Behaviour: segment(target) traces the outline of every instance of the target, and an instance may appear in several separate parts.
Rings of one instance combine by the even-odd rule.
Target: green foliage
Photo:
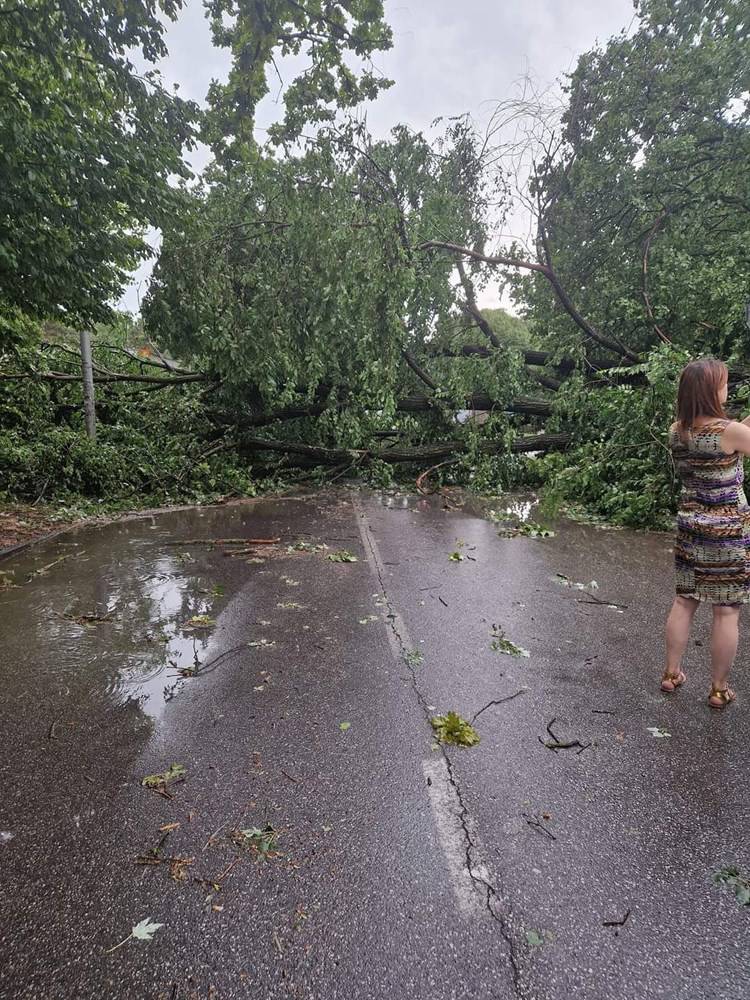
[[[642,0],[637,5],[638,27],[581,56],[568,84],[569,104],[563,119],[563,147],[556,160],[543,163],[536,186],[543,203],[549,203],[545,221],[554,267],[582,313],[603,331],[638,351],[648,351],[663,335],[692,354],[717,353],[725,357],[747,357],[748,340],[742,315],[750,284],[750,176],[741,166],[750,158],[750,25],[743,0],[686,0],[668,4],[661,0]],[[579,346],[580,334],[555,303],[548,281],[537,277],[520,279],[516,286],[547,342],[566,352]]]
[[[163,772],[145,776],[141,781],[141,785],[148,788],[163,789],[169,784],[178,781],[185,781],[186,769],[182,764],[173,763]]]
[[[712,879],[715,885],[725,887],[733,891],[738,903],[742,906],[750,906],[750,878],[747,874],[741,873],[739,869],[734,866],[726,866],[715,872]]]
[[[528,658],[530,655],[529,651],[517,645],[509,639],[507,637],[503,628],[493,623],[491,631],[491,636],[490,649],[495,652],[516,657]]]
[[[479,735],[471,724],[459,716],[456,712],[451,711],[444,715],[431,717],[430,722],[435,733],[435,737],[438,742],[468,747],[476,745],[481,741]]]
[[[231,49],[235,61],[228,82],[211,86],[202,132],[216,159],[195,187],[186,186],[182,151],[195,137],[198,109],[165,92],[154,70],[138,76],[127,53],[154,65],[164,54],[162,17],[175,17],[180,1],[56,5],[37,0],[0,15],[0,341],[4,379],[0,379],[0,497],[162,502],[253,492],[259,476],[275,477],[285,460],[273,458],[251,475],[245,454],[257,460],[257,435],[336,448],[343,460],[337,475],[362,473],[382,489],[393,485],[393,469],[369,452],[458,439],[463,450],[430,470],[430,483],[461,483],[487,495],[528,486],[544,488],[548,508],[580,505],[613,523],[634,527],[667,525],[676,486],[666,441],[679,369],[691,356],[714,351],[736,365],[750,360],[742,313],[750,282],[750,129],[750,29],[741,0],[638,0],[636,28],[583,55],[568,82],[568,102],[555,155],[541,155],[528,193],[541,209],[538,256],[594,327],[639,356],[646,385],[627,384],[623,371],[590,377],[604,347],[583,336],[540,271],[511,279],[526,318],[485,310],[498,344],[485,356],[466,348],[488,344],[468,283],[479,297],[495,274],[486,264],[467,259],[460,283],[450,255],[414,249],[435,239],[483,250],[509,207],[506,176],[466,117],[443,123],[435,139],[398,125],[384,141],[373,141],[362,124],[340,116],[389,85],[372,70],[371,58],[392,44],[381,0],[241,3],[237,0],[207,0],[215,44]],[[94,339],[99,437],[93,446],[83,434],[76,344],[65,327],[40,329],[37,319],[89,324],[106,316],[128,273],[147,252],[141,235],[148,224],[162,227],[162,249],[144,308],[145,331],[120,317]],[[530,422],[503,409],[521,395],[554,400],[545,429],[569,434],[571,451],[534,459],[510,454],[510,444]],[[283,120],[271,129],[273,153],[254,142],[255,114],[277,54],[310,62],[285,91]],[[145,363],[133,355],[147,336],[203,378],[171,387],[105,381],[108,369],[138,375]],[[578,359],[582,367],[551,397],[560,372],[551,366],[541,384],[525,366],[522,351],[533,347]],[[490,414],[469,412],[473,393],[494,401]],[[545,534],[531,523],[514,533]],[[413,466],[397,474],[413,481]]]
[[[275,858],[278,852],[278,833],[271,824],[267,824],[262,828],[255,827],[233,830],[230,836],[235,845],[252,853],[260,860],[269,860]]]
[[[672,421],[678,374],[687,359],[682,352],[665,345],[652,351],[643,367],[648,379],[648,388],[614,385],[592,391],[586,387],[582,376],[571,380],[556,394],[552,426],[564,427],[573,435],[576,445],[567,452],[544,456],[535,463],[535,472],[551,499],[560,504],[578,504],[601,513],[610,523],[631,527],[670,527],[677,486],[667,440],[667,431]]]
[[[526,349],[536,349],[540,347],[540,341],[536,333],[531,330],[527,321],[520,317],[512,315],[502,308],[483,309],[482,313],[489,323],[499,340],[507,347],[517,351],[522,351]]]
[[[266,0],[262,3],[248,3],[241,0],[209,0],[205,5],[211,23],[214,45],[232,50],[233,64],[227,84],[212,83],[208,97],[211,110],[207,118],[205,136],[219,159],[226,164],[254,159],[255,145],[254,134],[255,112],[259,102],[269,91],[268,72],[276,73],[276,56],[306,57],[310,64],[284,89],[284,119],[270,128],[270,138],[278,144],[298,139],[306,126],[333,121],[338,110],[348,110],[373,97],[393,83],[377,74],[370,60],[374,53],[391,48],[393,35],[384,20],[383,0],[307,0],[304,4],[285,0]],[[358,77],[350,66],[355,60],[364,64]]]
[[[146,331],[188,363],[209,373],[221,387],[214,397],[215,417],[240,428],[273,425],[274,415],[315,410],[315,421],[286,422],[272,431],[297,440],[366,449],[377,435],[396,430],[402,441],[417,444],[458,433],[478,442],[474,428],[457,429],[454,416],[467,394],[477,389],[509,399],[520,381],[521,361],[508,349],[499,349],[491,359],[447,359],[436,353],[438,328],[456,323],[458,312],[451,262],[443,255],[419,256],[411,249],[439,229],[459,243],[482,239],[487,193],[479,159],[479,140],[467,120],[453,122],[435,143],[399,127],[386,142],[373,143],[362,127],[351,123],[326,133],[299,155],[282,160],[266,156],[229,174],[212,171],[203,186],[185,198],[183,211],[165,228],[162,251],[144,307]],[[429,392],[423,381],[403,362],[406,349],[435,381],[434,406],[423,416],[397,415],[396,402],[400,395]],[[491,426],[505,432],[509,424],[498,415]]]
[[[131,60],[136,57],[152,64],[165,55],[163,18],[174,19],[181,5],[178,0],[84,3],[35,0],[8,6],[0,15],[0,326],[0,350],[29,339],[22,315],[90,324],[110,316],[110,302],[120,296],[130,271],[151,252],[141,236],[145,226],[159,226],[175,209],[175,193],[169,178],[188,176],[181,151],[192,142],[198,108],[165,90],[154,67],[138,74]]]
[[[246,463],[228,448],[219,449],[225,432],[207,422],[205,396],[210,387],[197,382],[166,388],[145,383],[97,384],[97,440],[92,443],[84,434],[77,340],[59,332],[40,349],[19,349],[12,364],[8,358],[3,368],[24,375],[54,371],[74,376],[72,381],[39,381],[24,376],[16,381],[0,380],[0,500],[55,501],[64,504],[103,501],[109,506],[142,506],[184,501],[205,501],[234,492],[252,496],[257,487]],[[98,366],[116,366],[118,371],[135,375],[169,375],[123,353],[124,345],[135,336],[133,326],[122,318],[115,327],[101,328],[93,339],[94,360]]]

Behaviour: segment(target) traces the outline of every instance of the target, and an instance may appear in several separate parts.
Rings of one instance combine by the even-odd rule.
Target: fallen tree
[[[297,455],[320,462],[339,465],[343,463],[357,464],[372,459],[394,464],[407,463],[424,464],[453,455],[464,454],[473,450],[484,455],[496,455],[508,450],[515,454],[560,450],[566,448],[570,440],[568,434],[540,434],[521,437],[509,444],[501,440],[487,440],[474,443],[463,440],[451,440],[415,447],[400,448],[396,446],[388,448],[347,449],[325,447],[251,436],[241,436],[238,441],[238,448],[241,453],[250,453],[268,451]]]

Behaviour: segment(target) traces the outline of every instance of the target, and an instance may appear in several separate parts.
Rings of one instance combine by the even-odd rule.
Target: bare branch
[[[505,256],[487,256],[465,247],[440,241],[428,241],[418,246],[419,250],[445,249],[469,258],[497,266],[504,266],[529,270],[541,274],[550,282],[561,305],[576,324],[588,337],[609,350],[636,363],[640,360],[637,354],[624,346],[598,332],[578,311],[565,291],[551,264],[549,248],[544,227],[540,225],[540,237],[544,247],[546,263],[542,264]]]

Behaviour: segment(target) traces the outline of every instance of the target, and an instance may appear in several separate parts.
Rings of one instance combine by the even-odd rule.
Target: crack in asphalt
[[[464,801],[459,782],[455,774],[452,761],[444,745],[440,744],[440,751],[446,765],[448,780],[454,792],[459,808],[459,820],[464,836],[465,866],[470,879],[484,893],[486,910],[498,926],[502,937],[507,946],[511,969],[513,990],[518,997],[524,998],[521,966],[516,939],[512,927],[512,912],[508,904],[504,903],[496,886],[491,882],[485,864],[479,860],[474,862],[474,855],[480,850],[470,829],[470,813]],[[392,633],[392,647],[400,651],[399,661],[406,666],[414,693],[428,723],[431,717],[427,701],[418,684],[414,668],[409,665],[408,654],[412,649],[405,623],[396,609],[388,593],[383,566],[366,514],[359,503],[355,501],[355,508],[362,537],[365,542],[371,558],[367,560],[375,571],[387,611],[386,622]],[[491,702],[485,708],[495,703]]]
[[[447,765],[449,780],[455,792],[460,808],[459,817],[466,841],[466,852],[467,870],[471,880],[485,891],[485,905],[492,919],[496,922],[507,945],[512,974],[512,982],[515,993],[520,997],[524,996],[523,985],[521,981],[521,967],[518,951],[511,924],[512,914],[510,907],[504,904],[496,887],[482,873],[482,869],[486,870],[482,863],[475,864],[472,857],[473,852],[479,850],[469,827],[469,811],[464,801],[459,782],[454,773],[452,761],[445,750],[441,745],[442,753]]]

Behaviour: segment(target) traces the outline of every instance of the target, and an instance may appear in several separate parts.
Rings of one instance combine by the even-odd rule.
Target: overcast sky
[[[514,96],[520,80],[529,74],[542,88],[554,83],[561,75],[573,69],[578,55],[630,25],[634,14],[631,0],[464,0],[385,0],[386,17],[394,32],[394,46],[389,52],[378,54],[375,65],[396,84],[367,107],[367,121],[374,136],[384,136],[396,123],[405,123],[417,130],[426,129],[435,118],[468,112],[485,121],[494,102]],[[203,103],[211,79],[225,79],[229,68],[228,51],[213,48],[201,0],[187,0],[178,22],[170,27],[167,37],[169,56],[160,67],[167,81],[179,83],[181,96]],[[136,312],[151,269],[150,263],[137,273],[120,306]],[[258,123],[262,128],[280,111],[269,98],[258,112]],[[208,160],[205,150],[199,150],[190,158],[195,169],[200,170]],[[497,304],[497,293],[489,288],[484,296],[484,305]],[[273,98],[278,90],[278,83],[271,88]]]

